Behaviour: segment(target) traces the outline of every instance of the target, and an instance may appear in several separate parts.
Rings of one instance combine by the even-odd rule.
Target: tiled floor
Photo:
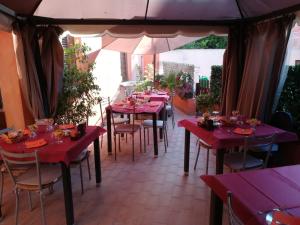
[[[176,127],[172,129],[169,122],[169,143],[168,152],[164,153],[163,142],[159,142],[159,158],[154,158],[151,142],[147,147],[147,153],[139,153],[138,137],[136,145],[136,161],[132,163],[130,144],[122,140],[122,152],[118,153],[117,161],[111,156],[107,155],[106,142],[101,151],[103,180],[99,188],[95,187],[94,175],[89,182],[85,166],[85,182],[85,192],[82,196],[80,190],[79,168],[72,168],[72,174],[73,194],[76,225],[203,225],[208,224],[209,217],[210,191],[198,177],[205,172],[205,150],[200,156],[197,171],[192,170],[196,152],[195,137],[191,137],[191,167],[189,176],[183,176],[183,161],[184,129]],[[55,186],[55,192],[45,197],[46,207],[46,213],[48,225],[65,225],[65,219],[62,182],[58,182]],[[25,225],[41,225],[38,195],[33,195],[34,210],[30,213],[26,193],[21,193],[20,224]],[[6,175],[3,203],[4,220],[0,224],[7,225],[14,224],[14,196],[10,179]],[[210,174],[214,172],[215,157],[211,154],[209,162],[209,168]],[[176,112],[176,120],[187,117],[180,112]]]

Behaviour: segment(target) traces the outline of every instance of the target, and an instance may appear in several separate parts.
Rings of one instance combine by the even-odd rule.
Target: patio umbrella
[[[105,34],[102,38],[102,48],[105,49],[118,51],[132,54],[143,55],[153,55],[154,73],[154,79],[155,77],[156,54],[173,50],[190,42],[200,39],[200,37],[188,37],[180,35],[170,38],[152,38],[144,35],[140,37],[136,38],[115,38]]]

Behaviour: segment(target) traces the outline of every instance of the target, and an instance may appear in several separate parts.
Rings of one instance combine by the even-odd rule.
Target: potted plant
[[[176,75],[175,82],[175,90],[176,94],[174,98],[174,105],[186,114],[191,115],[195,114],[196,110],[196,107],[195,100],[193,97],[193,79],[191,74],[184,72],[180,72]]]
[[[84,121],[86,121],[88,117],[95,115],[95,112],[91,110],[93,106],[98,103],[100,90],[99,86],[95,84],[95,77],[93,77],[92,72],[94,68],[94,64],[88,62],[86,52],[90,49],[85,45],[81,45],[77,44],[73,46],[65,49],[65,64],[63,78],[63,83],[61,92],[59,95],[57,111],[55,117],[55,121],[60,124],[61,123],[78,123]]]
[[[211,111],[212,107],[212,103],[213,101],[211,96],[209,95],[211,94],[205,93],[200,93],[200,94],[196,96],[196,111],[202,113],[203,115],[203,113]]]

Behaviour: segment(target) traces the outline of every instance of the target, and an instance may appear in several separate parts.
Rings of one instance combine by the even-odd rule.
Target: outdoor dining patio
[[[190,176],[183,176],[183,148],[184,130],[176,126],[173,130],[169,119],[169,143],[168,152],[165,153],[162,140],[158,144],[158,158],[153,158],[153,141],[150,137],[150,145],[147,145],[147,152],[140,153],[138,141],[136,145],[135,163],[131,159],[132,150],[130,141],[126,144],[125,137],[122,141],[122,150],[118,154],[118,158],[116,162],[113,155],[107,155],[106,134],[101,152],[102,180],[100,187],[96,187],[94,171],[93,155],[90,155],[92,180],[88,179],[86,163],[83,163],[84,195],[81,194],[79,168],[71,168],[71,173],[73,192],[74,216],[77,225],[127,225],[164,225],[197,224],[200,219],[201,224],[207,224],[209,220],[210,189],[200,180],[199,176],[205,173],[206,154],[204,150],[200,156],[196,171],[191,168]],[[49,194],[45,190],[45,204],[46,216],[48,224],[65,224],[64,200],[62,201],[63,192],[62,181],[54,185],[54,193]],[[37,194],[32,194],[33,206],[33,211],[29,210],[26,192],[20,194],[20,218],[21,224],[40,225],[40,206]],[[15,198],[12,188],[12,183],[9,176],[5,176],[5,183],[2,207],[2,211],[4,215],[3,224],[14,224]],[[191,159],[193,163],[196,156],[196,137],[191,138]],[[209,162],[209,173],[213,175],[215,168],[215,156],[211,154]],[[188,117],[176,109],[175,114],[176,120]],[[89,148],[93,148],[92,144]]]
[[[0,225],[66,225],[231,225],[300,224],[300,151],[299,139],[300,135],[300,59],[297,55],[292,58],[291,50],[299,45],[300,0],[209,0],[203,1],[177,0],[74,0],[29,0],[25,3],[19,0],[0,0]],[[203,44],[213,39],[220,58],[209,66],[210,76],[184,60],[186,55],[174,61],[161,63],[159,54],[180,48],[191,49],[209,49],[210,44]],[[102,51],[117,51],[118,62],[108,59],[100,66],[113,68],[115,72],[95,75],[97,58],[103,56]],[[85,37],[95,37],[93,52],[84,42]],[[190,58],[197,62],[198,56],[191,51]]]

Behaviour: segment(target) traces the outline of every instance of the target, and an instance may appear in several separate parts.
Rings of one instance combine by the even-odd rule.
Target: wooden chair
[[[115,122],[115,118],[114,114],[115,114],[112,110],[112,119],[114,131],[113,130],[115,149],[115,161],[116,159],[117,152],[117,148],[116,139],[119,134],[119,151],[120,149],[120,136],[123,134],[128,134],[132,136],[132,159],[134,162],[134,136],[137,131],[139,131],[140,141],[140,151],[142,151],[141,129],[141,126],[137,124],[135,124],[135,106],[133,106],[132,112],[129,114],[132,114],[132,123],[128,124],[129,123],[125,123],[119,124]],[[109,106],[110,108],[112,107],[110,106]]]
[[[174,109],[173,100],[175,95],[175,91],[173,91],[175,90],[171,91],[170,95],[170,99],[167,105],[166,106],[167,114],[168,116],[171,115],[172,122],[172,126],[174,130],[175,124]]]
[[[201,139],[200,138],[197,140],[198,148],[197,154],[194,167],[194,170],[196,170],[196,168],[198,160],[200,153],[200,151],[201,147],[205,149],[206,149],[207,153],[206,160],[206,175],[208,174],[208,170],[209,158],[209,152],[211,148],[212,150],[212,146],[207,143]]]
[[[45,213],[43,199],[43,190],[46,189],[52,188],[54,183],[58,181],[61,176],[61,169],[59,165],[41,164],[39,161],[39,152],[35,151],[31,153],[14,153],[8,152],[0,148],[0,152],[6,168],[13,182],[14,186],[16,199],[16,203],[15,224],[18,225],[19,203],[19,191],[23,190],[28,192],[29,199],[30,209],[32,209],[31,198],[30,192],[38,192],[40,196],[41,209],[42,219],[42,224],[46,225]],[[24,173],[16,175],[14,172],[15,169],[19,167],[27,167],[27,169]]]
[[[168,113],[166,109],[166,104],[163,109],[163,116],[162,120],[158,120],[156,121],[157,125],[157,128],[162,129],[165,152],[167,152],[168,142],[167,125],[167,113]],[[148,145],[149,143],[149,129],[152,128],[153,130],[153,120],[147,119],[143,121],[142,124],[144,136],[144,152],[146,152],[146,136],[145,131],[147,130]]]
[[[224,164],[232,170],[230,171],[238,171],[250,169],[260,168],[264,168],[267,166],[270,155],[272,150],[272,146],[275,138],[275,134],[267,136],[260,137],[250,136],[246,136],[244,139],[244,145],[240,151],[236,152],[237,151],[230,152],[225,154],[224,159]],[[253,148],[256,146],[263,146],[267,149],[267,153],[264,160],[256,158],[248,153],[249,148]]]
[[[99,101],[100,113],[100,118],[101,120],[99,124],[103,128],[107,126],[106,115],[104,114],[105,112],[105,108],[110,105],[111,101],[110,102],[110,97],[100,97]],[[122,118],[122,117],[118,115],[119,116],[114,117],[114,120],[115,124],[122,124],[130,122],[128,118]],[[103,135],[101,135],[101,147],[102,149],[103,141]]]

